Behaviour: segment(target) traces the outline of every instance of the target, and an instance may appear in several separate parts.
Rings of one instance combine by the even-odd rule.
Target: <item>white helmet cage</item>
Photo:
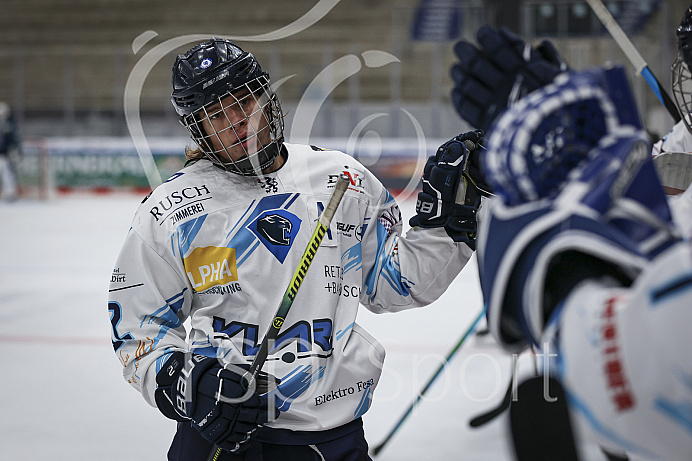
[[[263,170],[270,166],[280,153],[283,142],[284,123],[282,110],[278,98],[271,88],[269,80],[265,73],[256,78],[226,92],[192,113],[181,118],[181,122],[190,132],[192,138],[211,161],[219,167],[238,174],[260,176]]]

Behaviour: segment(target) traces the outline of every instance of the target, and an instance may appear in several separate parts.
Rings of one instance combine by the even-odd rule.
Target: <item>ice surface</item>
[[[76,461],[89,460],[164,460],[175,427],[123,380],[120,365],[111,348],[109,316],[106,305],[108,284],[115,260],[141,196],[125,195],[57,197],[45,202],[25,200],[0,204],[1,237],[0,244],[0,351],[4,362],[0,390],[0,459],[13,461],[43,459]],[[499,351],[489,337],[469,337],[408,419],[380,453],[376,461],[439,460],[511,460],[504,416],[479,429],[469,429],[468,419],[496,405],[507,390],[512,359]],[[475,261],[471,261],[440,300],[424,309],[377,316],[363,309],[358,321],[387,348],[384,372],[370,411],[364,417],[365,433],[372,448],[381,442],[481,310],[482,303]],[[401,204],[406,221],[413,211],[412,201]]]

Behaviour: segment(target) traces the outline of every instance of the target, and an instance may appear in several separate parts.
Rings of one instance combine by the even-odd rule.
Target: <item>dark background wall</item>
[[[1,0],[0,27],[0,99],[13,104],[27,136],[86,135],[127,135],[122,112],[126,85],[137,65],[147,53],[170,40],[193,34],[248,37],[277,31],[307,14],[316,5],[329,12],[313,25],[295,34],[271,41],[237,41],[256,55],[275,80],[291,76],[279,89],[287,108],[295,107],[317,75],[337,58],[351,54],[362,57],[364,50],[381,50],[392,54],[401,62],[379,67],[363,66],[357,76],[337,86],[330,94],[329,103],[337,107],[347,105],[361,108],[410,104],[428,112],[441,111],[444,119],[454,116],[448,96],[452,84],[447,74],[454,59],[452,47],[457,38],[448,36],[440,41],[414,40],[412,32],[419,6],[454,7],[458,13],[458,37],[471,38],[481,24],[502,25],[533,39],[541,38],[534,15],[540,5],[568,8],[577,1],[538,2],[503,0],[474,1],[434,0],[330,0],[275,0],[271,1],[207,0]],[[675,55],[674,31],[688,3],[681,0],[650,2],[655,7],[642,26],[631,32],[636,44],[662,82],[669,82],[668,69]],[[556,30],[551,37],[576,69],[611,59],[630,66],[606,33],[571,34],[555,20]],[[167,126],[176,121],[169,104],[170,70],[175,55],[191,47],[189,43],[162,56],[147,75],[138,100],[144,117]],[[633,74],[633,82],[643,110],[659,113],[655,99]],[[323,129],[325,135],[339,135],[328,123]],[[631,9],[642,1],[619,2]],[[444,26],[450,15],[436,19]],[[596,19],[591,16],[595,32],[600,29]],[[134,41],[144,33],[151,39]],[[133,51],[133,42],[141,46]],[[663,117],[660,125],[670,122]]]

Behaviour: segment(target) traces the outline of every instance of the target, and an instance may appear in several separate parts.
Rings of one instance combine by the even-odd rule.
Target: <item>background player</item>
[[[2,188],[0,195],[4,200],[11,201],[16,200],[18,193],[18,189],[17,178],[14,163],[18,154],[20,153],[21,145],[18,129],[9,105],[5,101],[0,101],[0,181]]]
[[[689,67],[692,62],[692,6],[685,11],[676,33],[678,46],[678,53],[671,69],[673,96],[682,118],[665,137],[654,144],[652,151],[659,169],[663,183],[668,193],[672,195],[681,193],[685,189],[692,179],[692,135],[692,126],[690,122],[690,111],[692,111],[692,74]],[[692,212],[692,207],[688,206],[684,212]],[[680,203],[675,205],[676,209],[681,207]]]
[[[664,138],[655,144],[653,151],[654,155],[667,152],[692,152],[692,127],[690,117],[692,110],[692,74],[689,69],[692,62],[692,6],[685,11],[676,33],[678,46],[678,53],[671,67],[673,96],[681,114],[682,118]]]
[[[462,141],[483,142],[482,133],[470,132],[445,143],[427,162],[416,215],[411,219],[412,229],[403,237],[400,211],[392,196],[369,171],[347,154],[283,141],[283,112],[267,76],[253,56],[228,40],[213,38],[178,56],[173,68],[173,105],[198,147],[187,152],[189,163],[142,202],[117,261],[109,297],[114,349],[123,366],[125,378],[167,417],[180,422],[168,455],[171,460],[203,460],[218,454],[215,445],[227,450],[216,459],[369,460],[360,417],[368,410],[384,359],[384,349],[354,321],[360,302],[374,312],[392,312],[426,305],[440,296],[472,255],[480,196],[473,182],[473,174],[461,176],[470,156],[480,155],[481,148],[469,152]],[[350,177],[349,187],[296,298],[257,383],[246,383],[241,377],[254,355],[306,246],[317,218],[342,172]]]

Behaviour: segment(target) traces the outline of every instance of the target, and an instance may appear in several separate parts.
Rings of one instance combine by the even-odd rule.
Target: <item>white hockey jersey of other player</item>
[[[656,156],[662,153],[671,152],[681,152],[692,153],[692,137],[682,120],[674,125],[671,131],[653,145],[652,151],[652,155]]]
[[[656,162],[656,157],[662,154],[684,153],[692,156],[692,134],[690,134],[683,121],[679,121],[665,137],[654,144],[652,150],[652,154]],[[688,238],[692,238],[692,224],[687,217],[692,216],[692,191],[688,190],[686,193],[675,195],[670,197],[670,205],[675,220],[683,234]],[[673,176],[680,177],[689,177],[690,173],[686,171],[682,172],[676,171]],[[664,180],[664,185],[671,185],[665,183],[665,177],[667,175],[659,170]],[[689,161],[684,164],[689,165]]]
[[[250,363],[302,256],[319,214],[328,201],[337,177],[344,171],[352,180],[306,277],[263,369],[282,380],[277,392],[281,416],[267,426],[315,432],[347,424],[367,411],[380,376],[384,355],[382,346],[355,322],[360,303],[375,312],[389,312],[426,305],[440,296],[473,254],[466,244],[454,242],[443,229],[413,229],[403,238],[400,212],[396,202],[379,181],[352,157],[341,153],[287,143],[288,159],[283,168],[260,179],[226,172],[207,161],[199,161],[178,172],[141,204],[121,252],[111,282],[109,306],[113,328],[113,344],[124,368],[124,377],[154,406],[155,376],[172,351],[190,351],[236,364]]]
[[[688,243],[681,243],[668,250],[655,260],[629,289],[609,287],[607,281],[587,281],[575,289],[566,300],[557,321],[547,329],[543,341],[557,345],[550,350],[556,353],[555,364],[569,396],[573,416],[584,419],[593,430],[600,444],[649,459],[672,460],[689,459],[692,449],[692,336],[689,329],[692,324],[692,249]]]

